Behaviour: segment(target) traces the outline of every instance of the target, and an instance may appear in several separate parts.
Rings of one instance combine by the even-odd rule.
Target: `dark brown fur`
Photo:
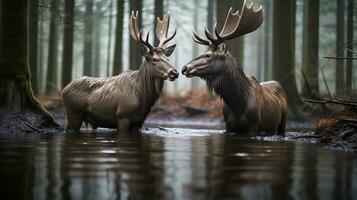
[[[168,63],[162,49],[155,49],[145,54],[146,59],[138,71],[128,71],[114,77],[108,78],[82,77],[73,81],[63,89],[63,99],[68,118],[68,129],[78,130],[83,122],[91,124],[93,128],[101,127],[110,128],[119,128],[122,132],[133,131],[137,131],[142,125],[151,108],[159,97],[162,90],[165,79],[173,80],[177,77],[177,73],[173,66]],[[153,59],[160,60],[155,64],[153,64]]]
[[[68,118],[68,129],[79,130],[82,122],[91,124],[94,129],[98,127],[115,128],[123,132],[133,131],[138,132],[142,126],[151,108],[159,97],[163,87],[164,80],[168,79],[173,82],[178,76],[178,71],[168,62],[168,58],[174,51],[176,44],[165,48],[165,44],[175,37],[176,31],[168,38],[168,32],[170,17],[165,15],[162,21],[157,17],[156,35],[159,41],[158,47],[152,46],[149,42],[149,32],[145,41],[142,37],[142,30],[139,30],[138,23],[138,11],[132,13],[129,22],[129,32],[133,39],[142,45],[141,53],[145,60],[138,70],[125,72],[119,75],[109,78],[105,78],[83,77],[73,81],[63,89],[63,99]]]
[[[211,47],[201,56],[193,60],[184,67],[183,72],[187,77],[198,76],[204,79],[209,87],[223,99],[225,103],[223,111],[227,131],[232,132],[251,132],[256,133],[262,131],[273,133],[277,132],[280,133],[285,133],[285,127],[287,107],[286,96],[280,84],[275,81],[271,81],[260,83],[253,76],[249,76],[244,73],[242,68],[235,59],[229,52],[222,52]]]

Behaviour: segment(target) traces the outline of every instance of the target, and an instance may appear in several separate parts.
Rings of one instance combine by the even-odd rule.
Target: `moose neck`
[[[251,87],[250,81],[246,76],[242,68],[233,56],[227,51],[227,55],[225,59],[224,66],[221,67],[226,70],[222,74],[215,78],[211,80],[206,80],[209,88],[213,89],[224,101],[235,114],[243,113],[246,108],[250,93]]]
[[[139,70],[138,71],[137,82],[141,84],[139,84],[141,88],[139,88],[140,92],[142,96],[142,100],[148,102],[144,104],[142,104],[148,106],[147,110],[150,111],[150,109],[158,98],[163,88],[164,80],[162,79],[155,78],[150,70],[153,67],[150,64],[144,61]]]

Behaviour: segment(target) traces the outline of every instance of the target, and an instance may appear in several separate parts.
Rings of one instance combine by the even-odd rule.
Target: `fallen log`
[[[335,104],[351,107],[357,107],[357,102],[349,101],[334,100],[330,100],[324,99],[320,100],[308,99],[304,99],[304,101],[309,103],[324,104]]]
[[[206,114],[208,111],[203,109],[191,107],[192,106],[181,106],[181,108],[183,108],[188,115],[191,116]]]
[[[353,60],[357,59],[357,57],[324,57],[324,58],[329,59],[342,60],[340,59],[347,60]]]

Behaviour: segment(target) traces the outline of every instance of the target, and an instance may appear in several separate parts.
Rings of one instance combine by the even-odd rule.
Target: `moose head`
[[[158,16],[157,20],[156,33],[159,43],[157,47],[152,46],[149,42],[149,32],[147,33],[145,41],[143,38],[142,30],[143,29],[139,30],[138,25],[138,10],[135,14],[133,10],[132,12],[129,24],[129,31],[133,39],[137,42],[141,44],[141,53],[145,60],[141,67],[146,67],[148,72],[153,76],[157,78],[166,79],[173,81],[178,77],[178,73],[176,69],[168,62],[168,58],[173,52],[176,46],[175,44],[165,48],[165,44],[174,38],[176,34],[176,29],[170,37],[167,37],[168,33],[170,18],[169,14],[164,16],[162,21]]]
[[[191,61],[182,68],[182,73],[188,77],[197,76],[206,79],[215,77],[227,71],[227,65],[234,63],[231,58],[233,58],[227,50],[226,42],[232,39],[246,34],[251,32],[255,30],[262,24],[263,20],[263,15],[262,8],[255,10],[252,7],[252,3],[247,7],[246,2],[245,0],[241,12],[237,11],[234,13],[230,7],[223,27],[220,33],[217,31],[217,24],[214,29],[214,34],[210,32],[206,25],[205,31],[205,35],[207,39],[200,37],[193,29],[193,40],[199,44],[208,46],[208,49],[201,55]]]

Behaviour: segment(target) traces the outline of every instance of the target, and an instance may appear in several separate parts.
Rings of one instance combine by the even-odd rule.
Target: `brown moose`
[[[142,55],[145,59],[138,70],[124,72],[116,76],[108,78],[82,77],[69,83],[63,90],[63,99],[68,118],[68,129],[79,130],[83,122],[91,124],[94,129],[98,127],[115,128],[123,132],[134,131],[139,131],[144,121],[161,92],[163,88],[164,80],[168,79],[173,82],[178,76],[177,70],[168,62],[168,57],[173,53],[176,44],[165,48],[165,44],[174,38],[176,30],[171,37],[167,37],[169,26],[169,16],[164,16],[163,20],[157,19],[156,34],[160,44],[154,48],[149,42],[149,32],[144,41],[142,37],[142,30],[139,31],[137,19],[138,13],[132,12],[130,19],[129,27],[130,33],[134,40],[143,45],[141,51]]]
[[[207,45],[208,49],[200,56],[191,61],[183,67],[182,73],[188,77],[197,76],[205,80],[209,88],[221,97],[224,101],[223,113],[227,132],[243,132],[256,133],[261,131],[273,133],[284,133],[286,124],[287,106],[286,95],[281,85],[276,81],[271,81],[259,83],[253,76],[246,75],[237,60],[227,51],[225,42],[229,40],[251,32],[255,30],[262,24],[263,18],[262,7],[255,11],[250,4],[248,7],[245,0],[241,12],[232,13],[232,7],[228,12],[224,25],[220,33],[215,26],[215,37],[206,27],[205,30],[206,39],[199,36],[193,30],[193,40],[199,44]]]

